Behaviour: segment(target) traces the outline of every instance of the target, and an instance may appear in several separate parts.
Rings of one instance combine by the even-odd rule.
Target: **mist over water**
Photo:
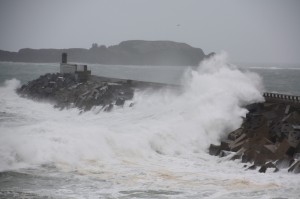
[[[122,108],[116,108],[110,113],[100,112],[100,108],[96,107],[91,111],[80,114],[80,110],[74,109],[62,110],[54,109],[51,104],[44,102],[37,102],[27,99],[21,98],[15,93],[15,89],[21,85],[17,79],[6,81],[0,90],[0,171],[17,171],[21,169],[35,169],[32,173],[43,173],[44,168],[50,168],[45,173],[52,172],[68,177],[68,172],[74,172],[80,176],[80,192],[74,191],[69,195],[67,183],[55,188],[61,190],[56,194],[70,196],[74,195],[79,198],[91,194],[92,198],[101,192],[114,196],[127,195],[132,197],[138,194],[145,197],[159,197],[161,189],[163,195],[178,195],[211,196],[217,193],[211,189],[220,189],[215,196],[222,196],[236,192],[239,188],[246,189],[246,194],[253,191],[258,194],[258,198],[266,194],[271,194],[273,189],[278,189],[277,195],[283,193],[284,188],[281,181],[273,184],[273,178],[269,176],[261,180],[256,180],[257,174],[252,173],[248,176],[237,162],[224,162],[220,164],[219,160],[207,154],[208,146],[212,143],[218,143],[221,138],[240,126],[247,112],[244,106],[251,103],[263,101],[262,93],[263,89],[261,78],[256,74],[249,72],[242,72],[227,62],[227,55],[223,53],[201,63],[197,70],[187,70],[182,81],[185,86],[181,89],[164,88],[157,90],[150,89],[136,90],[133,101],[134,107],[129,107],[129,102]],[[44,191],[45,196],[51,192],[51,187],[42,187],[50,192]],[[297,184],[297,178],[292,178],[291,185]],[[94,188],[89,187],[91,183],[96,183],[98,187]],[[291,194],[296,194],[295,190],[291,188]],[[38,192],[31,187],[31,192]],[[287,174],[270,174],[279,176]]]

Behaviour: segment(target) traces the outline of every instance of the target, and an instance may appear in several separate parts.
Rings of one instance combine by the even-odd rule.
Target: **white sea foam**
[[[209,156],[206,151],[210,143],[216,143],[229,132],[239,127],[247,111],[242,106],[255,102],[262,101],[262,87],[260,77],[252,73],[243,73],[234,66],[227,63],[226,54],[223,53],[203,62],[196,71],[192,70],[187,71],[183,80],[185,87],[181,92],[168,89],[136,91],[134,98],[135,107],[115,108],[111,113],[98,113],[97,109],[81,114],[75,109],[61,111],[53,108],[49,103],[40,103],[19,97],[14,91],[18,84],[16,80],[7,81],[5,86],[0,88],[0,111],[2,115],[11,115],[10,119],[5,118],[0,120],[0,171],[24,167],[36,166],[44,164],[53,164],[60,169],[73,170],[85,174],[94,175],[98,178],[113,181],[118,191],[125,187],[130,190],[136,189],[169,190],[181,190],[191,196],[201,188],[207,190],[202,194],[217,197],[222,196],[240,189],[245,189],[245,193],[264,190],[264,194],[283,186],[281,181],[274,182],[272,177],[260,180],[255,179],[258,174],[251,171],[244,180],[245,171],[235,162],[220,162],[218,158]],[[292,185],[300,182],[293,178]],[[216,194],[212,189],[220,189]],[[112,194],[115,190],[108,189]]]
[[[31,164],[54,163],[58,162],[73,165],[80,164],[87,160],[112,162],[126,158],[148,159],[159,154],[182,156],[205,151],[210,143],[217,143],[222,136],[239,126],[247,111],[242,106],[253,102],[262,100],[261,91],[259,90],[260,80],[255,74],[245,74],[226,63],[226,56],[222,54],[202,63],[197,71],[188,71],[185,77],[185,90],[179,94],[168,89],[137,91],[133,100],[136,105],[132,108],[117,109],[110,113],[95,114],[95,112],[90,112],[79,115],[77,110],[68,110],[60,111],[45,103],[39,103],[18,97],[13,90],[19,84],[14,80],[7,82],[1,93],[5,94],[1,100],[1,112],[13,114],[26,119],[27,124],[23,122],[14,124],[8,120],[1,123],[1,157],[5,159],[1,163],[1,169],[11,168],[14,164],[22,163]]]

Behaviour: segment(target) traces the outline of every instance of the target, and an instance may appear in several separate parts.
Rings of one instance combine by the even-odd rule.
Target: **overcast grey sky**
[[[169,40],[188,43],[193,46],[202,48],[207,55],[210,51],[218,52],[223,50],[229,53],[231,60],[241,62],[300,63],[300,0],[164,0],[0,0],[0,49],[14,51],[27,47],[32,48],[67,48],[78,47],[89,48],[93,42],[106,45],[115,45],[122,41],[135,39],[150,40]]]

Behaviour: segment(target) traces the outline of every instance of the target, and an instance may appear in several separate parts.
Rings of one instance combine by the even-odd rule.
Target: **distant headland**
[[[21,49],[17,52],[12,52],[0,50],[0,61],[22,62],[43,63],[56,63],[60,61],[60,55],[64,52],[68,53],[70,62],[93,63],[112,65],[158,65],[191,66],[197,66],[201,60],[213,54],[205,55],[202,49],[193,47],[187,44],[170,41],[155,41],[133,40],[124,41],[117,45],[110,46],[108,47],[94,43],[90,49],[80,48],[58,49],[33,49],[27,48]]]

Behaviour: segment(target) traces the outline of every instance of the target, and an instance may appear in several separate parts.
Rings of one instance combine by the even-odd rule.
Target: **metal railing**
[[[296,103],[300,103],[300,96],[289,95],[276,93],[267,93],[267,92],[262,95],[265,97],[266,101],[270,100],[283,101]]]

